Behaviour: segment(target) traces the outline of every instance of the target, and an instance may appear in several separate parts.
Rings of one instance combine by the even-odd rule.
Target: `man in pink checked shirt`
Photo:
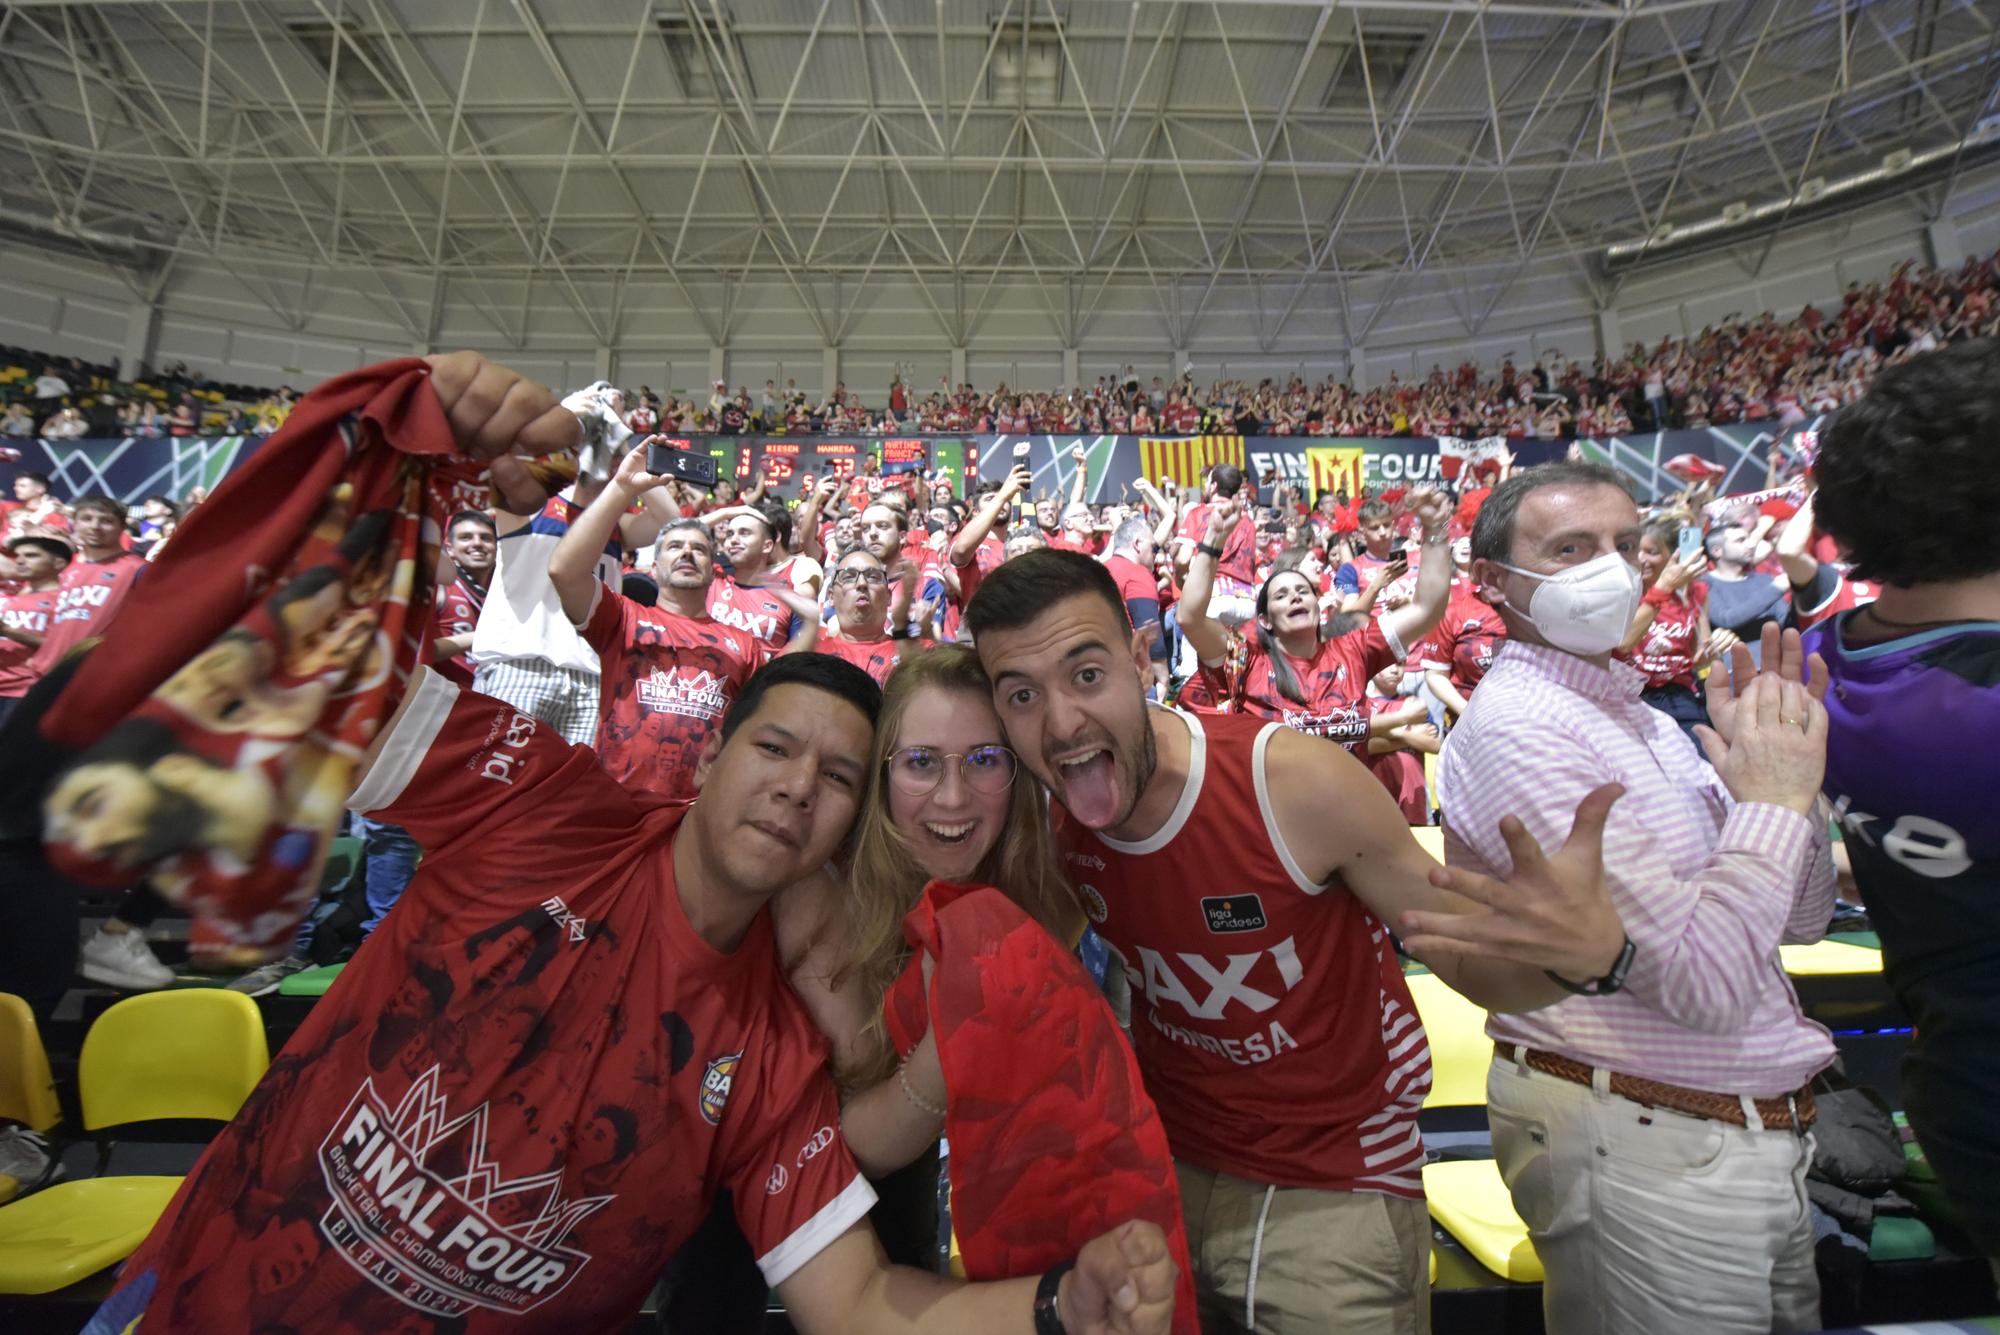
[[[1797,634],[1767,627],[1759,673],[1743,647],[1710,677],[1706,762],[1672,720],[1640,703],[1641,675],[1610,658],[1639,600],[1639,514],[1613,471],[1568,462],[1532,469],[1501,484],[1482,508],[1471,540],[1475,589],[1505,620],[1508,638],[1444,750],[1438,783],[1450,865],[1501,875],[1526,837],[1560,842],[1582,795],[1608,782],[1626,788],[1604,831],[1603,869],[1629,940],[1619,966],[1552,1007],[1488,1020],[1497,1051],[1488,1084],[1494,1153],[1545,1269],[1544,1308],[1550,1335],[1818,1330],[1813,1240],[1803,1182],[1812,1154],[1810,1081],[1834,1056],[1829,1033],[1802,1016],[1776,947],[1823,936],[1836,885],[1818,794],[1825,762],[1824,668],[1815,661],[1807,689]]]

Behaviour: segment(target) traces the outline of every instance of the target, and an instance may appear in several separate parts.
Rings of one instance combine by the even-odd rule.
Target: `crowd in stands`
[[[760,392],[716,382],[707,396],[657,395],[648,385],[626,394],[634,431],[878,434],[909,432],[1510,437],[1564,439],[1759,421],[1786,427],[1855,400],[1882,368],[1942,344],[2000,330],[2000,254],[1973,257],[1954,272],[1905,261],[1884,282],[1850,284],[1836,309],[1808,306],[1788,321],[1771,312],[1732,316],[1694,335],[1587,361],[1550,354],[1531,365],[1517,366],[1511,353],[1498,368],[1436,366],[1419,381],[1392,372],[1386,384],[1360,392],[1336,380],[1219,380],[1198,388],[1191,370],[1172,382],[1156,376],[1145,382],[1129,366],[1092,384],[1050,392],[945,385],[927,393],[897,376],[884,403],[869,405],[842,383],[821,399],[768,379]]]
[[[1098,1102],[1152,1098],[1181,1202],[1129,1282],[1149,1302],[1170,1247],[1217,1329],[1257,1329],[1258,1294],[1308,1328],[1425,1329],[1430,1298],[1421,1107],[1432,1060],[1389,935],[1495,1020],[1494,1146],[1545,1265],[1549,1330],[1814,1329],[1811,1084],[1834,1050],[1773,963],[1780,941],[1819,940],[1834,909],[1829,714],[1842,708],[1800,645],[1966,636],[1944,667],[1992,695],[1992,625],[1910,601],[1912,585],[1995,579],[1991,467],[1958,499],[1917,478],[1927,437],[1976,470],[2000,420],[1996,257],[1942,275],[1908,265],[1829,312],[1742,321],[1596,365],[1458,372],[1376,389],[1104,382],[1067,396],[942,392],[870,415],[840,389],[818,406],[773,386],[690,406],[641,388],[608,406],[632,437],[556,482],[500,445],[443,530],[429,656],[411,707],[355,796],[368,917],[409,953],[363,952],[296,1041],[312,1051],[259,1093],[119,1283],[165,1325],[274,1312],[387,1328],[398,1299],[306,1227],[273,1296],[235,1277],[265,1249],[224,1225],[239,1198],[325,1214],[329,1176],[300,1146],[381,1146],[379,1118],[330,1131],[317,1110],[399,1067],[479,1090],[481,1132],[569,1173],[589,1150],[536,1126],[560,1102],[607,1124],[578,1180],[594,1194],[568,1242],[614,1262],[562,1302],[637,1301],[716,1194],[697,1164],[728,1159],[747,1251],[781,1290],[875,1199],[842,1183],[928,1166],[950,1121],[955,1194],[980,1189],[983,1120],[1045,1118],[1043,1059],[1087,1047]],[[1841,407],[1825,501],[1814,448],[1773,456],[1762,490],[1725,496],[1697,466],[1681,492],[1635,506],[1619,474],[1573,458],[1518,473],[1510,460],[1433,485],[1322,492],[1212,464],[1196,488],[1143,480],[1132,502],[1035,495],[1026,465],[961,486],[936,472],[805,477],[799,500],[653,474],[646,446],[690,430],[1238,431],[1535,435],[1742,420],[1798,421]],[[0,719],[125,602],[158,597],[147,571],[196,497],[62,497],[25,471],[0,511]],[[995,886],[1011,933],[1004,990],[1076,1005],[999,1026],[1021,1088],[995,1076],[973,1099],[948,999],[982,991],[940,883]],[[708,1062],[698,1109],[707,1126],[767,1115],[749,1152],[654,1159],[634,1115],[692,1057]],[[145,940],[162,901],[140,886],[81,948],[86,977],[136,991],[174,982]],[[1980,1247],[2000,1252],[1984,1106],[1933,1148]],[[1912,994],[1932,1032],[1991,1077],[1991,987]],[[1991,864],[1984,827],[1967,844],[1923,843],[1898,895]],[[764,1008],[781,956],[804,1010],[752,1035],[758,1049],[710,1039]],[[228,984],[259,996],[326,955],[310,921],[291,953]],[[786,1302],[889,1302],[875,1280],[794,1285]],[[495,405],[540,393],[464,353]],[[1068,945],[1117,952],[1076,1001]],[[1910,406],[1909,387],[1976,400],[1963,421]],[[1968,887],[1949,925],[1992,963]],[[691,1270],[710,1281],[744,1260],[710,1238]],[[1438,822],[1451,809],[1441,872],[1408,830]],[[1940,721],[1926,765],[1974,754]],[[270,670],[206,692],[248,708]],[[790,1121],[745,1101],[806,1088]],[[700,1178],[639,1200],[642,1173]],[[712,1135],[685,1109],[656,1136]],[[1062,1316],[1060,1260],[1043,1283]]]
[[[210,380],[178,362],[141,374],[135,382],[120,382],[114,366],[0,345],[0,436],[60,439],[214,435],[268,435],[282,425],[296,397],[289,385],[273,390]]]

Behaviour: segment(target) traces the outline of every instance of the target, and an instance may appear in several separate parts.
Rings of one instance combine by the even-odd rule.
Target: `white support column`
[[[156,351],[159,321],[159,307],[150,303],[136,303],[129,308],[126,329],[121,348],[118,371],[121,382],[129,383],[138,379],[141,366],[151,362]]]
[[[1062,351],[1061,369],[1062,385],[1067,390],[1079,389],[1079,351],[1073,347],[1065,347]]]
[[[612,348],[608,345],[600,344],[594,349],[593,366],[593,379],[609,381],[612,377]]]
[[[1184,348],[1177,348],[1172,351],[1166,377],[1166,383],[1170,386],[1177,382],[1184,368],[1188,366],[1192,359],[1188,350]]]
[[[969,379],[967,372],[968,349],[954,346],[951,350],[950,365],[950,380],[954,390],[960,385],[966,383]]]
[[[1596,314],[1595,329],[1597,337],[1597,349],[1600,355],[1608,360],[1617,358],[1625,348],[1619,315],[1615,309],[1607,307]]]
[[[822,396],[830,395],[841,380],[840,361],[840,349],[836,344],[823,348],[822,371]]]
[[[1925,226],[1926,247],[1930,253],[1929,260],[1931,267],[1938,269],[1958,269],[1964,264],[1966,257],[1964,247],[1955,222],[1949,219],[1940,219]]]
[[[1349,366],[1348,379],[1350,387],[1357,391],[1365,390],[1368,386],[1366,362],[1367,358],[1365,345],[1356,343],[1349,347]]]
[[[727,348],[723,345],[711,345],[709,352],[707,382],[696,395],[697,402],[705,406],[714,382],[718,380],[727,381]]]

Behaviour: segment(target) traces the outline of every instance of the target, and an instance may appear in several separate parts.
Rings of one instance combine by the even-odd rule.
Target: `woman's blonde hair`
[[[912,701],[925,690],[956,692],[990,701],[990,685],[972,649],[957,645],[943,645],[903,661],[888,675],[872,753],[865,798],[846,867],[846,961],[833,977],[835,986],[857,985],[870,1015],[862,1046],[870,1055],[838,1075],[852,1088],[874,1083],[894,1070],[895,1058],[883,1028],[881,999],[905,966],[911,952],[902,935],[902,920],[918,900],[928,879],[903,832],[896,828],[891,814],[887,778],[889,758],[902,746],[902,724]],[[1019,767],[1010,790],[1007,814],[997,840],[969,879],[999,889],[1061,941],[1076,920],[1077,902],[1056,854],[1045,793],[1025,767]]]

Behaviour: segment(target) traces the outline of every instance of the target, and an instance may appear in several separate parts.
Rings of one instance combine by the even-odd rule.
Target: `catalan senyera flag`
[[[1314,498],[1322,493],[1345,489],[1351,499],[1362,493],[1366,450],[1362,448],[1309,447],[1306,451]]]
[[[1182,487],[1200,487],[1202,470],[1210,464],[1231,463],[1242,469],[1245,463],[1245,450],[1242,436],[1212,435],[1161,439],[1141,438],[1142,476],[1156,484],[1164,478],[1171,478]]]

